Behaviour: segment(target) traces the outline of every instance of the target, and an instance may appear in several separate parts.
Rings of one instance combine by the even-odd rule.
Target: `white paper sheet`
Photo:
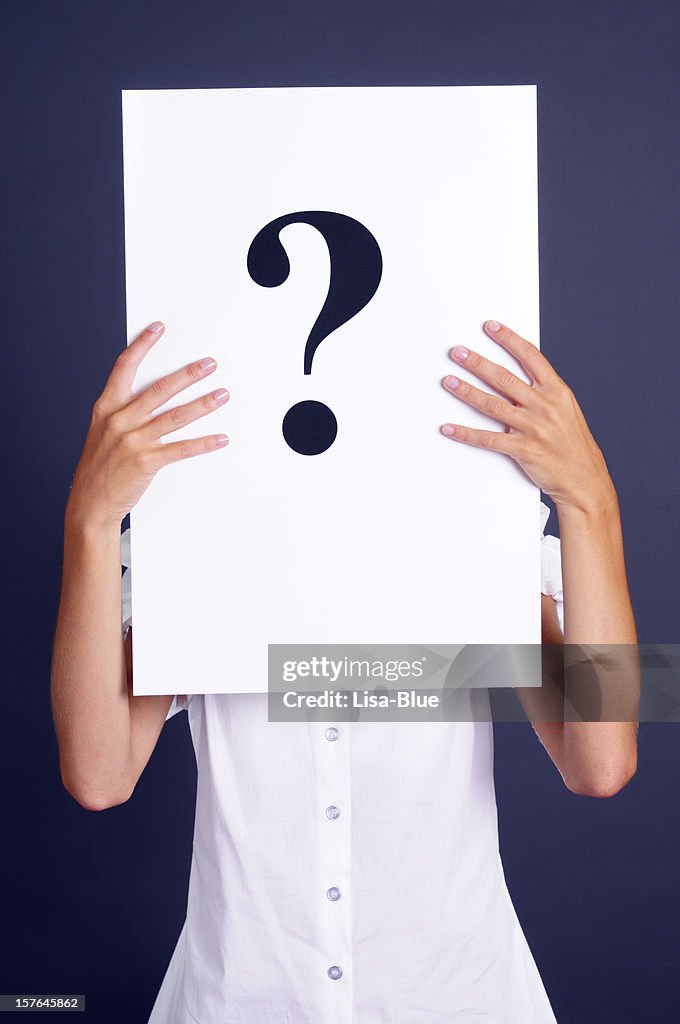
[[[508,457],[447,441],[438,430],[445,421],[503,429],[444,391],[440,379],[451,371],[483,385],[447,358],[452,345],[465,344],[521,374],[515,361],[481,331],[484,319],[498,318],[539,344],[536,130],[536,88],[532,86],[227,89],[123,92],[125,219],[128,338],[158,318],[167,332],[142,365],[137,388],[205,354],[217,358],[219,370],[170,405],[225,385],[232,394],[226,407],[166,439],[223,431],[231,437],[227,449],[163,469],[132,514],[134,676],[136,693],[246,692],[267,689],[267,643],[532,643],[540,641],[539,492]],[[369,304],[318,345],[309,375],[302,371],[306,340],[329,288],[329,250],[323,236],[309,224],[292,223],[279,233],[292,269],[279,287],[261,287],[247,272],[250,243],[269,221],[299,211],[330,211],[352,218],[370,230],[382,255],[382,278]],[[281,425],[287,410],[305,399],[323,402],[337,418],[337,439],[322,455],[300,455],[286,444]]]

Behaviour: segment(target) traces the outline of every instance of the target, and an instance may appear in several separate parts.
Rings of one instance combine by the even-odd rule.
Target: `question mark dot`
[[[336,418],[332,411],[325,404],[312,400],[308,400],[296,404],[287,411],[282,423],[282,430],[285,441],[291,449],[302,455],[317,455],[331,447],[337,435],[338,426]]]

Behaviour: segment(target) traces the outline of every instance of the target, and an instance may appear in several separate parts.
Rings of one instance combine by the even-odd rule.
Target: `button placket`
[[[351,908],[348,896],[351,890],[351,804],[349,730],[344,722],[342,728],[331,725],[319,731],[318,762],[320,766],[320,794],[326,798],[321,807],[322,859],[321,887],[318,893],[319,911],[324,922],[325,948],[327,984],[338,982],[337,989],[333,985],[332,1002],[344,1022],[352,1020],[351,951]]]

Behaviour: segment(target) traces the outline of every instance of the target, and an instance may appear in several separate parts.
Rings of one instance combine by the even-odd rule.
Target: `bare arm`
[[[636,717],[639,695],[639,668],[636,651],[637,635],[627,584],[621,526],[616,495],[613,487],[598,499],[582,501],[580,506],[557,506],[560,524],[564,602],[565,679],[569,680],[569,669],[575,665],[579,646],[603,645],[608,654],[609,670],[589,680],[591,689],[596,687],[601,701],[600,721],[534,721],[534,728],[570,790],[583,795],[606,797],[615,794],[629,781],[637,768]],[[543,624],[544,643],[557,643],[554,625],[546,614]]]
[[[563,703],[553,721],[545,713],[541,695],[528,689],[517,691],[538,735],[570,790],[584,795],[609,796],[618,791],[634,774],[637,762],[635,713],[639,690],[634,651],[637,637],[626,577],[623,544],[617,496],[602,455],[591,434],[575,396],[536,347],[505,326],[487,320],[485,331],[516,358],[530,381],[526,383],[505,368],[459,346],[452,351],[451,357],[499,392],[494,396],[450,375],[443,384],[455,396],[506,425],[506,432],[471,429],[457,424],[445,424],[441,431],[451,439],[510,455],[556,503],[560,524],[564,603],[564,637],[552,598],[542,597],[542,643],[563,645],[567,663],[578,645],[612,645],[619,667],[600,688],[602,703],[601,721],[565,721]],[[624,704],[630,720],[617,720],[617,712]]]
[[[130,634],[124,642],[121,620],[120,526],[123,518],[141,497],[158,470],[172,462],[217,450],[226,443],[225,435],[212,435],[182,442],[162,443],[160,437],[211,412],[229,397],[222,389],[155,417],[159,406],[217,368],[214,360],[204,359],[162,379],[135,397],[131,390],[139,363],[163,333],[162,324],[158,330],[146,329],[120,356],[96,405],[66,509],[62,587],[53,654],[51,694],[63,784],[80,804],[96,811],[128,800],[154,748],[172,700],[171,696],[133,697]]]
[[[95,811],[127,800],[155,745],[172,697],[133,698],[130,693],[121,622],[120,523],[94,522],[70,508],[66,512],[62,590],[55,641],[52,674],[52,702],[64,785],[81,804]]]

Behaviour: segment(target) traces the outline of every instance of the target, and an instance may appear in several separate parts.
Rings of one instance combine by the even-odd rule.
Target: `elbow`
[[[115,787],[98,785],[90,780],[77,779],[71,778],[62,772],[62,782],[69,795],[83,808],[88,811],[99,812],[121,805],[129,800],[135,787],[121,786]]]
[[[70,793],[76,801],[83,809],[94,812],[100,812],[120,805],[124,803],[129,799],[129,795],[120,797],[94,791],[90,792],[86,791],[79,791]]]
[[[565,784],[571,793],[580,796],[602,799],[611,798],[620,792],[628,782],[630,778],[611,776],[608,777],[588,780],[579,779]]]
[[[600,799],[610,798],[618,794],[630,781],[633,777],[637,767],[635,762],[629,762],[619,765],[611,766],[592,773],[565,779],[565,784],[570,791],[576,795]]]

